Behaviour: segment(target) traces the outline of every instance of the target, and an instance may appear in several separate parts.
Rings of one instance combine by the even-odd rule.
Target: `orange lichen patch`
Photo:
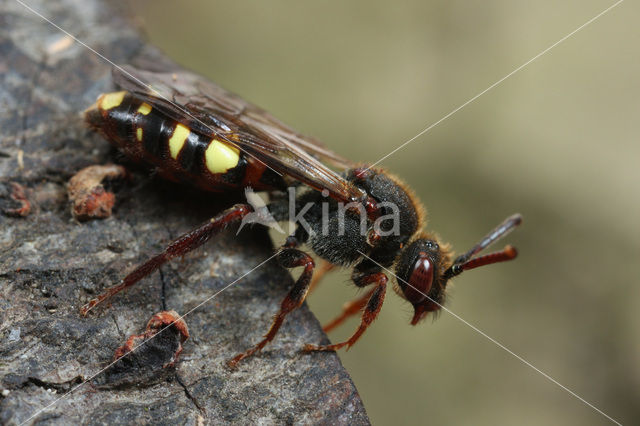
[[[9,186],[11,190],[10,197],[13,201],[19,203],[20,207],[15,208],[11,209],[5,209],[4,213],[9,216],[20,217],[26,217],[31,211],[31,204],[27,197],[25,188],[21,185],[15,182],[10,182]]]
[[[68,187],[68,194],[72,207],[72,213],[75,218],[82,221],[86,220],[106,218],[110,216],[113,207],[115,203],[115,195],[111,192],[107,191],[101,183],[105,180],[113,180],[125,178],[127,173],[124,167],[116,165],[105,165],[103,166],[95,165],[84,168],[77,173],[70,179]]]
[[[185,321],[181,318],[177,312],[172,311],[164,311],[154,314],[148,323],[144,333],[137,335],[133,335],[128,338],[124,345],[115,350],[114,357],[114,361],[122,357],[128,353],[134,350],[144,342],[154,336],[167,327],[175,327],[180,336],[180,341],[177,349],[169,363],[165,364],[164,368],[173,366],[183,349],[182,345],[189,337],[188,329]]]

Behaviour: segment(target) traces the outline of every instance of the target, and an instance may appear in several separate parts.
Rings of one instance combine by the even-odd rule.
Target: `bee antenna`
[[[446,270],[444,275],[445,279],[449,279],[462,273],[463,271],[473,269],[482,266],[514,259],[517,255],[517,251],[515,247],[508,245],[502,250],[474,258],[472,257],[499,239],[511,232],[514,228],[522,223],[522,216],[519,214],[515,214],[509,217],[488,234],[478,243],[467,252],[457,257],[451,267]]]

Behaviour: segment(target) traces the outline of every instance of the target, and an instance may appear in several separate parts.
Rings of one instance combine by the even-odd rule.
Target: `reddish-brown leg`
[[[304,270],[292,288],[282,302],[280,309],[275,317],[269,330],[262,340],[253,347],[246,351],[239,354],[229,361],[228,365],[233,368],[242,360],[250,356],[259,351],[274,338],[282,324],[287,314],[291,312],[302,305],[308,292],[314,269],[314,261],[309,255],[302,251],[290,248],[284,248],[278,256],[278,259],[283,267],[290,268],[303,266]]]
[[[345,346],[350,347],[358,340],[367,328],[376,318],[382,306],[386,290],[387,277],[381,271],[362,278],[362,282],[376,283],[371,295],[366,304],[362,317],[361,324],[352,336],[347,340],[340,343],[328,345],[316,345],[308,344],[302,349],[308,352],[313,351],[335,351]]]
[[[335,266],[329,262],[322,260],[320,264],[316,269],[309,287],[309,295],[314,291],[325,274],[329,272],[335,268]]]
[[[85,315],[98,304],[103,302],[114,295],[136,283],[153,272],[165,263],[175,257],[182,256],[195,249],[207,242],[212,236],[226,228],[230,224],[241,221],[242,218],[254,210],[250,205],[238,204],[226,210],[217,216],[211,219],[194,230],[178,238],[168,245],[166,249],[143,264],[139,266],[122,280],[119,284],[108,289],[105,292],[82,307],[81,314]]]
[[[343,309],[341,314],[335,318],[330,322],[323,326],[323,332],[328,333],[335,328],[343,323],[347,319],[352,316],[357,314],[363,310],[374,291],[375,291],[376,287],[368,290],[364,294],[357,298],[344,304]]]

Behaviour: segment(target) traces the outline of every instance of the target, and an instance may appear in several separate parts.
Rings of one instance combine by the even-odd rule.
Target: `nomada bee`
[[[259,351],[275,337],[287,315],[302,304],[312,285],[315,263],[310,255],[301,249],[305,246],[330,265],[352,268],[351,280],[358,287],[367,289],[363,295],[345,305],[342,314],[326,327],[327,332],[351,316],[362,312],[360,325],[348,340],[330,345],[305,345],[304,351],[332,351],[355,344],[380,312],[387,289],[389,270],[396,275],[395,292],[413,306],[412,326],[442,307],[448,282],[466,270],[515,258],[518,252],[511,245],[491,254],[477,254],[521,223],[520,214],[512,215],[467,252],[454,258],[448,245],[441,243],[434,234],[425,231],[424,209],[412,192],[400,179],[384,170],[355,164],[328,150],[317,140],[301,135],[266,112],[197,75],[188,72],[162,73],[144,71],[128,66],[113,68],[113,78],[122,91],[104,94],[84,113],[87,123],[133,160],[150,164],[166,179],[190,184],[210,192],[240,191],[248,187],[273,194],[267,209],[277,221],[289,220],[289,201],[285,195],[292,189],[298,190],[294,212],[300,220],[277,254],[278,261],[285,268],[305,268],[284,299],[266,335],[254,346],[228,361],[231,366]],[[163,251],[139,266],[119,283],[85,305],[81,310],[84,315],[100,303],[152,273],[167,261],[190,252],[230,225],[239,223],[255,211],[250,204],[237,204],[169,244]]]

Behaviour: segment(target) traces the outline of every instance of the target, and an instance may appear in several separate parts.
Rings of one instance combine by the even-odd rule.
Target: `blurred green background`
[[[627,0],[381,163],[406,180],[427,206],[430,230],[435,230],[460,253],[510,213],[523,213],[524,225],[508,238],[521,252],[519,260],[463,274],[451,289],[448,308],[617,420],[627,424],[640,424],[640,285],[638,265],[640,258],[640,54],[639,5]],[[351,159],[374,162],[615,3],[601,0],[547,1],[331,1],[323,2],[263,1],[153,1],[134,3],[135,15],[151,41],[180,63],[261,106],[303,133],[316,136],[337,152]],[[437,321],[410,327],[411,307],[389,292],[379,319],[350,351],[339,353],[359,389],[373,424],[550,424],[579,425],[607,423],[601,415],[451,315],[444,312]],[[339,312],[341,304],[356,295],[346,273],[334,273],[308,301],[323,323]],[[331,336],[334,342],[349,336],[358,324],[355,318]]]

